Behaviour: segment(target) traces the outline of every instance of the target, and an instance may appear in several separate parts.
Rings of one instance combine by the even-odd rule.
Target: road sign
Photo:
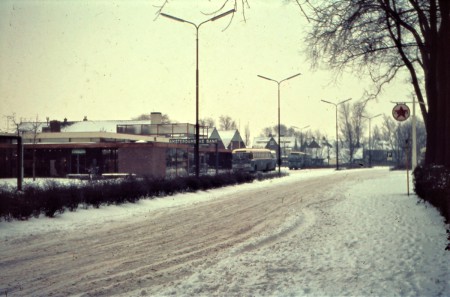
[[[392,152],[387,152],[387,159],[388,161],[392,161],[393,159]]]
[[[393,118],[400,122],[404,121],[408,119],[410,115],[410,110],[408,106],[406,104],[402,103],[397,103],[399,104],[395,105],[392,111]]]
[[[170,144],[171,143],[182,144],[195,144],[195,139],[183,139],[171,138],[173,139],[169,139]],[[219,140],[215,139],[199,139],[199,144],[217,144]]]

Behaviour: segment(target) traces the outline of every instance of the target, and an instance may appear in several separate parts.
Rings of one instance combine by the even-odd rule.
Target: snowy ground
[[[291,171],[290,177],[198,193],[178,195],[162,199],[142,200],[138,203],[67,212],[55,219],[41,218],[22,222],[0,223],[0,297],[5,292],[9,296],[278,296],[450,296],[450,252],[444,250],[446,245],[446,227],[435,209],[423,203],[418,203],[415,195],[406,196],[406,177],[403,171],[390,171],[385,168],[341,171],[327,170]]]

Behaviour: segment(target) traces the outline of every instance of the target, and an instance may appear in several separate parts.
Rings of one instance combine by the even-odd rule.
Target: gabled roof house
[[[211,132],[209,136],[210,139],[217,139],[219,148],[231,150],[239,148],[244,148],[246,147],[244,142],[238,130],[217,130],[215,127]]]

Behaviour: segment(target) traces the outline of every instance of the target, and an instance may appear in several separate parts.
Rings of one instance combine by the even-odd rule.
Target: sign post
[[[415,96],[413,96],[412,116],[412,148],[411,165],[412,171],[414,170],[417,165],[417,142],[416,123],[416,111],[415,113],[416,108],[415,103]]]
[[[406,164],[407,180],[407,195],[409,196],[409,163],[409,154],[410,150],[409,139],[410,138],[406,139],[405,147],[406,151],[406,161],[405,159]]]
[[[395,120],[402,122],[408,119],[410,115],[410,110],[408,106],[404,103],[397,103],[394,107],[392,111],[392,114]]]
[[[402,122],[408,119],[410,115],[410,110],[408,106],[404,103],[397,103],[394,107],[392,111],[392,114],[395,120]],[[409,150],[410,146],[409,141],[409,137],[406,141],[404,149],[406,150],[406,161],[407,185],[407,194],[409,197]]]

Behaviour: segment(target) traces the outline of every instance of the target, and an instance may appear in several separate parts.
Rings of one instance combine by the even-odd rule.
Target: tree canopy
[[[404,68],[410,76],[413,91],[418,100],[427,131],[427,149],[425,163],[444,165],[450,168],[450,55],[450,1],[446,0],[336,0],[332,1],[312,0],[297,1],[298,5],[304,10],[306,16],[313,26],[307,38],[310,57],[314,66],[324,60],[331,68],[341,71],[349,67],[355,69],[363,75],[369,75],[377,87],[377,91],[371,96],[376,96],[385,84],[390,82]]]

